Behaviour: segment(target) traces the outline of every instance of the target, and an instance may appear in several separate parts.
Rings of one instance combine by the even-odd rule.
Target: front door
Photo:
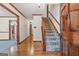
[[[41,28],[41,16],[33,16],[32,28],[33,32],[33,41],[42,41],[42,37]]]

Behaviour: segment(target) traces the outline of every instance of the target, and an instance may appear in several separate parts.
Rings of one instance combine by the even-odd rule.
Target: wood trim
[[[43,29],[43,19],[42,21],[41,25],[42,23],[41,29],[42,35],[43,47],[43,51],[44,49],[44,40]]]
[[[20,21],[19,16],[17,16],[17,44],[19,44],[20,40],[20,31],[19,30],[20,28],[19,19]]]
[[[29,37],[27,37],[22,41],[18,43],[21,44],[25,41],[25,40],[29,38],[31,36],[27,36]]]
[[[68,51],[68,56],[70,53],[69,51],[71,47],[69,46],[73,46],[79,49],[79,46],[77,46],[72,43],[67,41],[68,42],[68,46],[70,47],[67,47],[68,49],[67,53]],[[62,37],[62,42],[66,40],[65,39],[62,35],[61,39]],[[63,55],[64,55],[63,51],[62,54]],[[62,45],[63,45],[63,44],[62,43]],[[63,50],[63,47],[62,48]]]
[[[9,33],[9,31],[0,31],[0,33]]]
[[[62,43],[63,45],[62,41],[61,30],[62,32],[61,25],[61,18],[62,12],[61,8],[62,6],[60,4],[60,40],[61,38],[60,45],[61,51],[63,51],[63,46]],[[63,55],[63,52],[60,54]],[[65,5],[64,8],[66,7]]]
[[[9,41],[11,38],[11,32],[10,29],[11,31],[10,26],[10,19],[9,21]]]
[[[31,14],[34,16],[42,16],[44,14]]]
[[[16,16],[0,16],[0,18],[16,18]]]
[[[30,36],[33,35],[32,30],[32,26],[31,21],[29,25],[30,33],[29,31]]]
[[[19,15],[18,15],[12,11],[7,7],[1,3],[0,4],[1,8],[2,7],[11,13],[17,17],[17,45],[19,42],[19,33],[20,35],[19,30]]]
[[[46,51],[46,47],[45,38],[44,40],[45,36],[45,32],[46,34],[44,27],[45,29],[45,17],[42,17],[42,24],[41,31],[42,29],[42,34],[43,46],[43,51]]]
[[[47,3],[47,17],[48,17],[49,5]]]
[[[62,13],[66,6],[66,4],[62,9],[62,11],[60,8],[61,12]]]
[[[1,3],[0,2],[0,6],[7,10],[11,13],[16,16],[19,16],[17,14],[12,11],[4,5]]]
[[[57,30],[55,26],[51,20],[49,16],[49,21],[51,22],[55,29],[59,36],[60,36],[60,34]]]
[[[70,10],[70,12],[72,12],[79,11],[79,9],[73,9],[75,10]]]
[[[59,36],[60,36],[60,47],[62,52],[62,44],[61,36],[61,33],[58,32],[55,26],[49,17],[49,21],[51,22]],[[62,54],[63,53],[61,52],[61,56]]]
[[[68,19],[69,21],[69,26],[68,24],[69,28],[69,32],[71,29],[71,23],[70,12],[70,3],[68,3],[68,15],[70,19]]]
[[[74,44],[71,42],[67,41],[67,42],[72,45],[78,48],[79,48],[79,46]],[[61,37],[63,41],[66,41],[66,40],[63,36]]]
[[[35,42],[43,42],[41,41],[32,41]]]
[[[52,14],[49,10],[49,13],[54,19],[58,24],[60,26],[59,22],[57,20]]]
[[[26,18],[26,17],[23,13],[19,12],[21,11],[19,10],[11,3],[9,3],[12,7],[18,11],[22,16]]]

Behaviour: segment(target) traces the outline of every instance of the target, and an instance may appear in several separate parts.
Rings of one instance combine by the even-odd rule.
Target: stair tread
[[[47,52],[54,52],[57,51],[55,52],[60,51],[60,38],[53,25],[52,27],[49,22],[48,18],[46,18],[45,21],[45,26],[46,36],[45,37],[46,49]]]

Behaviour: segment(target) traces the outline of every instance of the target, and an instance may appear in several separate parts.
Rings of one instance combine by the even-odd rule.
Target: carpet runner
[[[46,47],[46,51],[49,52],[59,52],[60,50],[60,37],[56,31],[54,27],[55,26],[51,26],[49,20],[47,18],[45,21],[45,25],[46,29],[45,27],[46,34],[45,39]]]

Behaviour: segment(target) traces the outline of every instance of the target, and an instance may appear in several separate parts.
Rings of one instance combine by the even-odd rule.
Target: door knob
[[[34,28],[37,28],[35,25]]]

